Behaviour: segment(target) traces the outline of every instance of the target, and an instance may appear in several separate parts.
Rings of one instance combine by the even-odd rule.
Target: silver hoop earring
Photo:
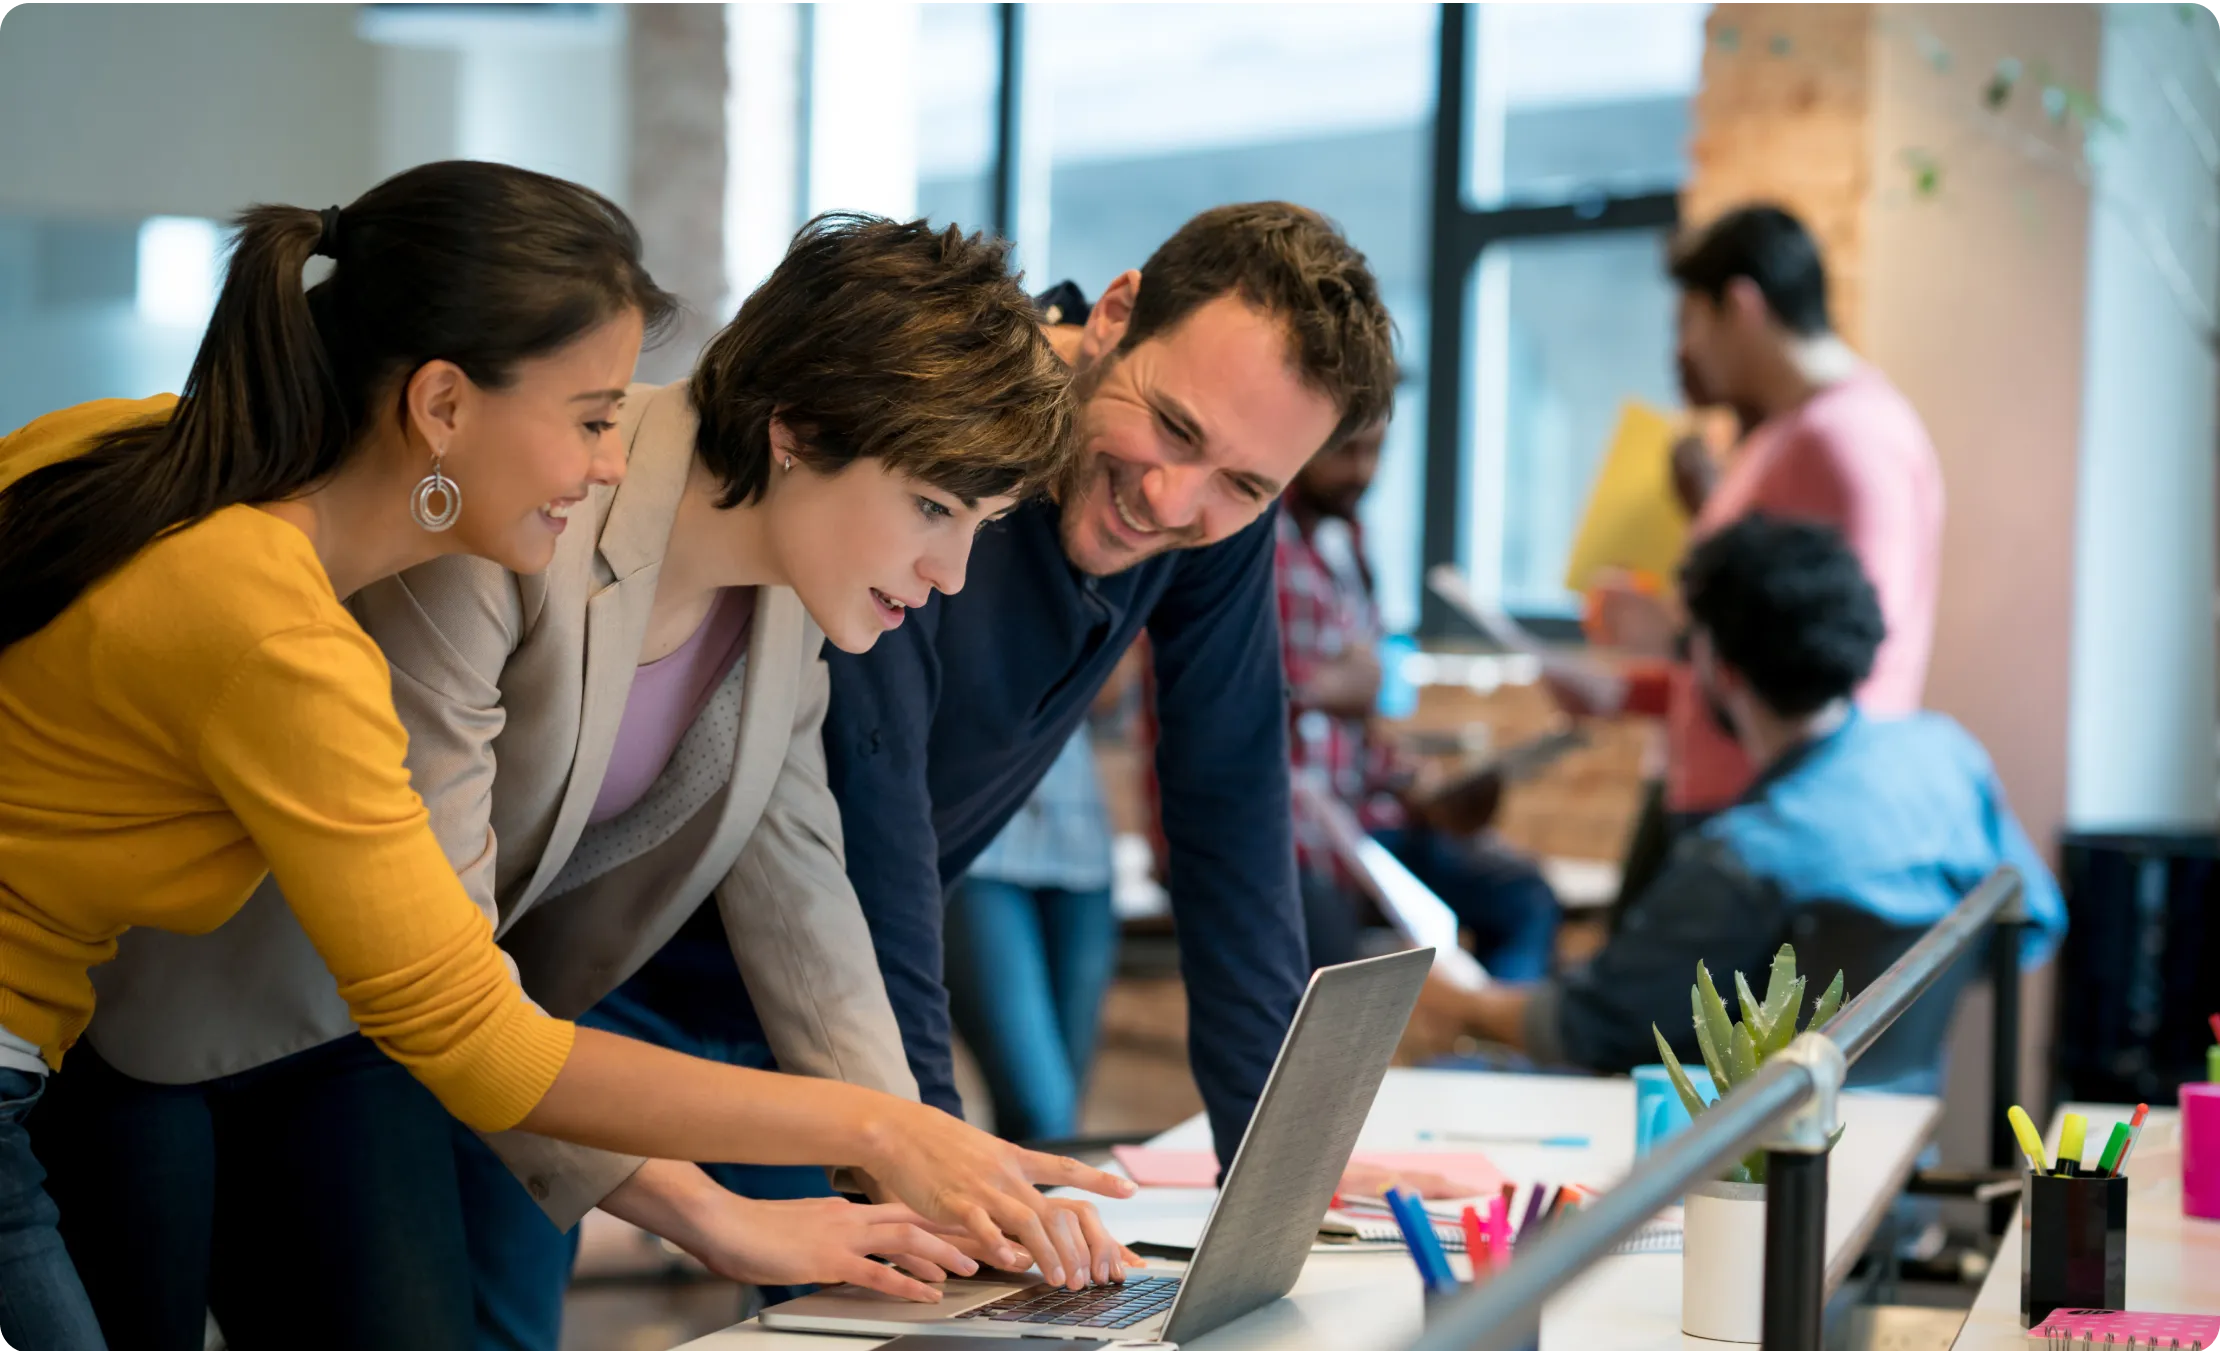
[[[786,456],[783,461],[783,468],[789,472],[792,468],[794,462],[792,456]]]
[[[416,484],[411,500],[410,511],[415,522],[426,531],[436,533],[445,531],[454,525],[460,514],[460,494],[458,485],[441,471],[441,456],[435,454],[430,472]]]

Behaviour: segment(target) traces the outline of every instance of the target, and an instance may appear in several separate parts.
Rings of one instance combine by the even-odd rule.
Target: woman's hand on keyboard
[[[833,1197],[783,1201],[758,1201],[728,1192],[693,1165],[651,1161],[602,1203],[602,1208],[674,1243],[718,1275],[746,1284],[785,1285],[846,1282],[911,1301],[938,1302],[941,1297],[933,1285],[951,1274],[972,1275],[980,1264],[910,1208],[896,1204],[861,1205]],[[898,1262],[910,1276],[870,1259],[876,1255]]]
[[[1127,1268],[1145,1266],[1147,1262],[1110,1236],[1097,1207],[1079,1197],[1051,1196],[1046,1199],[1058,1215],[1065,1232],[1077,1230],[1078,1250],[1066,1264],[1088,1274],[1097,1283],[1123,1282]]]
[[[1062,1200],[1043,1195],[1039,1187],[1066,1186],[1114,1197],[1130,1196],[1135,1189],[1130,1181],[1063,1157],[1025,1149],[978,1130],[937,1109],[901,1102],[896,1110],[868,1125],[871,1158],[865,1170],[889,1193],[938,1226],[959,1229],[976,1240],[986,1260],[999,1267],[1021,1269],[1029,1263],[1009,1243],[1013,1239],[1048,1282],[1078,1289],[1088,1283],[1094,1266],[1087,1226]],[[1096,1215],[1093,1228],[1108,1242]]]
[[[1123,1282],[1128,1268],[1147,1266],[1147,1261],[1111,1237],[1098,1210],[1090,1203],[1078,1197],[1052,1196],[1046,1198],[1055,1217],[1050,1223],[1051,1232],[1059,1236],[1059,1251],[1064,1256],[1067,1279],[1061,1282],[1066,1288],[1077,1289],[1090,1282],[1097,1284]],[[950,1242],[962,1252],[988,1266],[998,1265],[974,1238],[964,1235],[950,1237]],[[1073,1272],[1082,1273],[1076,1281],[1070,1278]],[[1076,1244],[1071,1238],[1076,1230]]]

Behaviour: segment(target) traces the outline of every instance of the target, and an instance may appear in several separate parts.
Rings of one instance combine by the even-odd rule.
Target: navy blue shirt
[[[841,805],[848,869],[869,927],[923,1100],[956,1112],[943,960],[944,893],[1032,794],[1127,648],[1145,630],[1152,643],[1160,734],[1156,765],[1170,858],[1169,888],[1189,1003],[1190,1057],[1222,1161],[1238,1146],[1309,973],[1294,871],[1287,738],[1288,717],[1274,587],[1272,513],[1215,546],[1164,553],[1110,578],[1079,573],[1063,555],[1057,506],[1033,501],[980,534],[961,593],[934,598],[861,657],[827,649],[833,690],[824,735],[831,785]]]

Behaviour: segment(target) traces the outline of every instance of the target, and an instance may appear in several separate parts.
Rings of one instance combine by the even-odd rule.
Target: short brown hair
[[[1312,210],[1285,202],[1271,201],[1220,206],[1196,215],[1152,254],[1142,268],[1142,282],[1120,352],[1169,330],[1209,301],[1232,294],[1287,323],[1291,360],[1304,383],[1331,398],[1341,416],[1326,445],[1389,415],[1399,375],[1394,352],[1394,327],[1367,262],[1332,221]]]
[[[721,506],[737,506],[761,495],[770,475],[770,423],[775,416],[796,434],[813,466],[833,472],[866,457],[974,503],[985,497],[1028,495],[1060,477],[1077,444],[1069,371],[1041,333],[1032,304],[1009,269],[1006,242],[856,213],[826,213],[802,226],[781,263],[705,348],[690,381],[690,396],[698,418],[696,452],[726,487]]]

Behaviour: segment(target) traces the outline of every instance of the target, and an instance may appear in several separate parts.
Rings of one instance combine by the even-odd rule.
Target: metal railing
[[[1407,1351],[1514,1351],[1536,1344],[1543,1306],[1556,1292],[1685,1193],[1755,1147],[1767,1150],[1763,1351],[1819,1351],[1826,1264],[1827,1144],[1836,1124],[1837,1095],[1850,1063],[1865,1053],[1908,1007],[1993,926],[1992,973],[1998,984],[1992,1151],[2000,1128],[2005,1152],[2013,1147],[2005,1112],[2016,1094],[2018,927],[2025,922],[2020,876],[2002,867],[1982,882],[1819,1032],[1806,1032],[1639,1165],[1620,1184],[1519,1247],[1514,1261],[1483,1284],[1434,1307],[1426,1330]]]

